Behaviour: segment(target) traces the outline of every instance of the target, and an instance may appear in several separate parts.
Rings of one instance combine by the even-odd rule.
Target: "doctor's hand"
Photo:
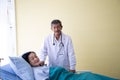
[[[75,73],[77,71],[73,70],[69,70],[69,72],[71,72]]]
[[[44,65],[44,61],[40,61],[40,66],[43,66]]]

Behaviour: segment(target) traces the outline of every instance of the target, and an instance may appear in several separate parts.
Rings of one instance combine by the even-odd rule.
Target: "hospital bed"
[[[69,72],[67,71],[63,68],[58,67],[56,68],[50,68],[50,80],[120,80],[118,79],[112,78],[98,74],[97,74],[90,72],[75,73]],[[13,70],[10,65],[11,64],[6,64],[8,65],[5,65],[1,67],[0,68],[0,80],[22,80]]]
[[[23,58],[19,57],[9,57],[10,61],[9,63],[3,66],[0,66],[0,80],[35,80],[34,73],[33,74],[33,69]],[[49,72],[49,79],[52,80],[120,80],[118,79],[113,78],[106,76],[90,72],[80,72],[79,74],[77,70],[76,73],[73,73],[68,71],[61,67],[50,67]],[[36,79],[41,80],[43,79],[39,79],[38,78]]]

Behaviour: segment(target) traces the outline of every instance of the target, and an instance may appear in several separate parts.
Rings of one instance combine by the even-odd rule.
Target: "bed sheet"
[[[21,79],[16,75],[4,70],[0,69],[0,79],[5,80],[23,80]]]

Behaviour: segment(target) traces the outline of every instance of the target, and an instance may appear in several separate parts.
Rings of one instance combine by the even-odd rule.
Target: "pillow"
[[[10,61],[10,65],[14,72],[23,80],[34,80],[34,76],[32,68],[29,64],[30,63],[28,63],[21,57],[9,57]]]
[[[0,67],[0,69],[1,69],[11,73],[16,75],[16,74],[11,67],[10,64],[7,64]]]
[[[13,74],[7,71],[0,68],[0,80],[23,80],[15,74]]]

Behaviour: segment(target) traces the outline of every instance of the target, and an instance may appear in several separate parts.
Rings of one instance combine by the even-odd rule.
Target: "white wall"
[[[16,7],[17,27],[17,50],[19,54],[21,54],[26,51],[29,50],[39,51],[42,41],[44,37],[51,33],[50,26],[50,24],[51,20],[56,19],[60,19],[63,23],[63,32],[71,36],[75,50],[77,61],[77,69],[82,70],[92,70],[93,72],[102,74],[114,77],[120,78],[120,63],[119,65],[120,57],[120,0],[16,0]]]

